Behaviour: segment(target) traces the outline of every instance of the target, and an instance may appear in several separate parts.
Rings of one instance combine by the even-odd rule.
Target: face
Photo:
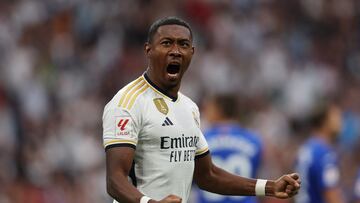
[[[179,87],[183,75],[186,71],[191,61],[192,56],[194,53],[194,48],[192,44],[192,40],[190,32],[186,27],[178,25],[164,25],[159,27],[156,33],[153,38],[152,42],[147,43],[145,46],[145,51],[147,56],[149,60],[149,74],[154,81],[153,82],[165,90],[170,88]]]
[[[208,99],[210,100],[205,101],[204,106],[204,114],[209,123],[213,124],[220,120],[220,114],[221,114],[218,107],[217,106],[216,102],[212,99]]]

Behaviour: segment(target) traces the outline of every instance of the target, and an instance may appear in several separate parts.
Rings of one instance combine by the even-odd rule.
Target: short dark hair
[[[219,109],[221,113],[225,118],[229,119],[233,119],[237,118],[238,114],[238,98],[233,94],[229,94],[225,93],[223,94],[219,94],[214,96],[213,99],[215,103]]]
[[[320,102],[314,106],[311,113],[310,112],[309,119],[308,118],[310,126],[314,129],[317,129],[323,127],[324,124],[327,119],[329,112],[332,106],[333,106],[332,103],[328,102]]]
[[[192,37],[192,31],[190,25],[185,21],[179,18],[174,16],[169,16],[171,17],[167,17],[160,19],[159,19],[153,23],[150,27],[148,34],[148,37],[147,41],[150,42],[154,39],[153,38],[159,27],[166,25],[179,25],[187,28],[190,32],[190,36]]]

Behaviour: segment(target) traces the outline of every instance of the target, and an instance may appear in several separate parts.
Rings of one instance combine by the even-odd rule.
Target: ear
[[[144,51],[146,56],[149,57],[150,55],[151,50],[151,46],[149,42],[146,42],[144,45]]]
[[[193,56],[195,52],[195,47],[193,45],[192,49],[191,53],[192,53]]]

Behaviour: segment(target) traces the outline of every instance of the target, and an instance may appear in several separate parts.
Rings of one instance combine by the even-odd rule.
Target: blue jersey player
[[[334,144],[341,129],[341,110],[335,105],[322,105],[315,110],[309,121],[313,127],[312,135],[299,150],[296,165],[296,169],[302,176],[302,188],[295,200],[296,203],[340,203],[344,202],[339,185],[340,176],[338,164],[337,155],[334,149]]]
[[[235,174],[246,177],[255,177],[257,171],[261,160],[262,146],[259,137],[250,131],[239,126],[236,121],[237,112],[236,110],[237,104],[236,97],[229,95],[218,95],[207,101],[205,105],[205,115],[207,119],[213,126],[204,132],[209,146],[211,155],[215,164],[224,169]],[[257,203],[256,197],[232,196],[224,196],[204,191],[198,191],[197,196],[197,203],[230,203],[234,202],[241,203]]]

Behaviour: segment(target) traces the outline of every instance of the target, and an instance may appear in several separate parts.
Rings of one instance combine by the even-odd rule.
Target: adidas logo
[[[162,125],[163,126],[169,126],[174,125],[171,120],[170,120],[167,116],[165,120]]]

